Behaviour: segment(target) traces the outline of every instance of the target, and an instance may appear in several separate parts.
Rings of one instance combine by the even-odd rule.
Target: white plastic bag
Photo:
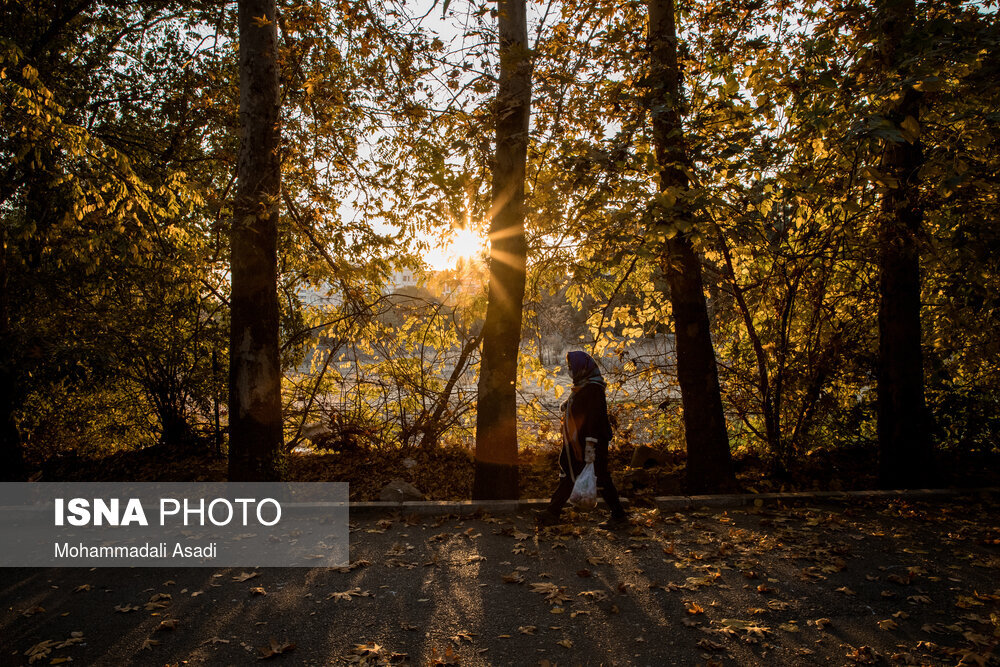
[[[569,502],[578,509],[585,510],[593,509],[597,503],[597,486],[593,463],[587,463],[580,475],[576,478]]]

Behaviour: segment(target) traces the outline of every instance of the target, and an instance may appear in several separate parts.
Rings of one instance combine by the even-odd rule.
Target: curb
[[[789,502],[798,503],[806,501],[837,502],[857,500],[894,499],[908,499],[912,500],[946,498],[961,496],[978,496],[986,498],[1000,493],[1000,488],[994,487],[964,489],[934,489],[802,492],[677,496],[660,496],[653,499],[658,509],[676,511],[715,507],[732,507],[772,505]],[[478,513],[505,514],[521,512],[543,508],[548,505],[548,499],[522,499],[514,500],[455,501],[350,502],[350,516],[371,516],[398,513],[409,515],[433,515],[452,514],[466,516]]]

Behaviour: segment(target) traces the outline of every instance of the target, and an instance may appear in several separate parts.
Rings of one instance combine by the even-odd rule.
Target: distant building
[[[331,287],[325,287],[318,289],[312,286],[300,286],[296,292],[303,304],[308,307],[331,306],[337,306],[341,305],[342,301],[341,295]]]
[[[418,283],[417,278],[414,274],[413,270],[408,268],[394,270],[389,279],[388,285],[393,291],[407,287],[415,287]]]

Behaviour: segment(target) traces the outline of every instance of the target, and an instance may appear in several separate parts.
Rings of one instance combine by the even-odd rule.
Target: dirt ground
[[[352,520],[350,567],[341,569],[9,569],[0,572],[0,664],[94,664],[98,665],[241,664],[261,659],[288,664],[745,665],[996,665],[1000,635],[1000,512],[993,496],[933,502],[890,500],[671,512],[637,511],[629,528],[614,533],[596,527],[602,515],[576,516],[566,525],[538,531],[528,515],[459,517],[378,515]]]

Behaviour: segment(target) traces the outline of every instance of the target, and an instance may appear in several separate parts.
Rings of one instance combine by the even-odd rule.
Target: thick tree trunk
[[[679,383],[681,391],[687,449],[687,486],[691,493],[733,489],[736,485],[723,410],[714,350],[710,334],[708,310],[703,286],[701,262],[688,234],[693,220],[683,196],[690,186],[685,170],[691,165],[686,149],[681,120],[682,74],[678,64],[674,0],[649,0],[650,100],[654,142],[660,173],[661,192],[669,192],[677,197],[678,204],[660,223],[677,229],[678,233],[668,240],[661,261],[661,269],[669,290],[675,325],[675,345]]]
[[[277,227],[279,211],[280,175],[279,77],[276,46],[275,0],[239,0],[241,146],[238,161],[238,179],[231,238],[231,278],[232,282],[229,393],[229,478],[235,481],[271,481],[280,479],[282,471],[282,437],[277,287]]]
[[[882,170],[890,185],[883,197],[879,226],[879,358],[878,393],[879,484],[884,488],[912,488],[928,484],[931,471],[931,452],[924,395],[921,342],[919,244],[923,215],[919,202],[918,171],[923,160],[919,134],[919,112],[922,94],[905,84],[897,99],[889,102],[885,115],[903,134],[904,140],[897,142],[887,141],[882,157]],[[880,51],[886,81],[907,79],[899,64],[903,59],[900,49],[905,33],[916,17],[914,0],[885,0],[881,5],[882,29]]]
[[[18,404],[14,347],[10,326],[8,270],[7,263],[6,233],[4,227],[0,225],[0,481],[23,481],[25,474],[20,434],[14,419],[14,413]]]
[[[531,93],[531,64],[527,41],[525,0],[499,0],[500,78],[496,109],[497,148],[493,176],[493,206],[490,233],[490,269],[487,312],[482,335],[483,343],[478,395],[475,466],[473,499],[516,499],[518,494],[516,415],[516,377],[526,271],[526,242],[524,232],[524,190]]]

